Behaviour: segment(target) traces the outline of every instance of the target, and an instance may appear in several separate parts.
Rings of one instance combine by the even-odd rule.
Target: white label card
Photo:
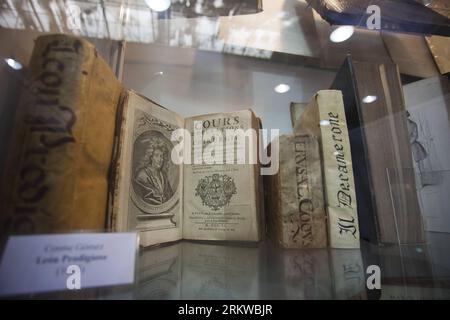
[[[11,295],[52,291],[59,290],[71,290],[114,285],[129,284],[134,282],[135,266],[136,255],[138,246],[138,233],[75,233],[73,234],[14,236],[10,237],[5,248],[0,266],[0,295]]]

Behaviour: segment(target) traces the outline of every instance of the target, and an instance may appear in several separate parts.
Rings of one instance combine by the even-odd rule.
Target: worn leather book
[[[277,174],[266,177],[266,191],[268,204],[267,209],[267,225],[269,237],[278,245],[285,248],[323,248],[327,246],[326,215],[324,205],[322,181],[321,163],[317,138],[306,134],[297,134],[295,135],[280,135],[279,140],[279,170]]]
[[[17,113],[5,173],[2,178],[0,223],[3,235],[22,233],[44,233],[88,229],[104,229],[106,220],[107,204],[108,171],[111,159],[114,136],[116,112],[122,88],[108,66],[98,54],[94,46],[82,39],[62,35],[40,36],[36,41],[29,67],[29,71]]]
[[[295,124],[294,132],[307,132],[319,140],[322,163],[323,180],[325,199],[325,205],[327,213],[329,243],[331,248],[359,248],[359,230],[356,199],[350,146],[343,100],[341,91],[335,90],[322,90],[317,92],[301,115],[299,121]]]
[[[77,230],[109,230],[118,231],[137,230],[141,232],[141,245],[151,245],[183,238],[211,240],[258,241],[261,237],[259,166],[257,161],[240,163],[240,159],[230,164],[217,164],[213,150],[217,151],[213,138],[206,129],[213,128],[220,134],[229,129],[255,130],[248,143],[258,146],[258,121],[251,110],[184,118],[122,86],[91,43],[77,37],[62,35],[51,35],[37,38],[26,84],[18,111],[7,169],[2,181],[0,224],[4,238],[10,234],[21,234],[67,232]],[[172,154],[194,154],[198,151],[193,141],[188,141],[196,123],[200,123],[200,162],[176,162]],[[172,133],[188,128],[190,133],[175,137]],[[226,152],[239,155],[236,144]],[[242,155],[248,157],[251,148]]]
[[[382,63],[383,64],[357,62],[348,57],[336,77],[331,88],[342,90],[345,104],[345,113],[348,125],[352,150],[353,170],[355,174],[356,194],[359,205],[358,212],[362,237],[374,243],[398,243],[402,244],[415,243],[423,243],[425,239],[423,221],[417,197],[409,132],[402,88],[396,64]]]

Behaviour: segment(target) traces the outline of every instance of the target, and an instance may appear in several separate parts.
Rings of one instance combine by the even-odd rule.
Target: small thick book
[[[259,241],[261,236],[259,197],[260,188],[258,164],[215,164],[207,158],[216,152],[222,153],[224,162],[228,153],[236,154],[237,148],[236,144],[231,150],[224,148],[225,144],[209,153],[207,149],[209,144],[215,140],[213,136],[207,136],[208,130],[213,128],[220,134],[226,129],[258,130],[259,126],[257,119],[251,110],[197,116],[185,119],[176,113],[164,108],[149,100],[142,97],[131,91],[127,91],[122,102],[123,111],[117,143],[117,156],[113,163],[115,170],[111,199],[110,226],[115,231],[136,230],[141,231],[141,244],[149,245],[182,239],[201,240]],[[186,129],[190,138],[198,127],[203,151],[203,163],[196,163],[194,156],[197,151],[195,145],[195,136],[190,141],[185,140],[177,144],[172,141],[172,133],[178,129]],[[183,160],[190,156],[190,164],[184,163],[176,164],[171,157],[184,142]],[[257,136],[252,136],[248,142],[257,144]]]
[[[301,115],[299,121],[295,124],[294,132],[306,132],[319,140],[322,162],[323,181],[325,198],[325,205],[327,213],[329,244],[331,248],[359,248],[359,229],[352,163],[351,153],[342,93],[337,90],[321,90],[316,93]]]
[[[285,135],[279,136],[279,146],[278,150],[279,170],[277,174],[265,178],[265,187],[267,202],[267,225],[268,235],[274,243],[285,248],[327,248],[327,229],[322,180],[321,159],[318,140],[314,136],[305,134]]]
[[[116,231],[137,230],[141,232],[141,245],[150,245],[183,238],[209,240],[258,241],[261,236],[259,169],[257,162],[244,162],[250,164],[216,164],[208,161],[208,156],[215,159],[213,151],[208,146],[227,129],[259,129],[258,120],[251,110],[199,116],[185,119],[179,115],[123,87],[90,42],[80,38],[64,35],[45,35],[36,40],[13,131],[13,140],[1,186],[1,201],[0,224],[2,228],[2,241],[10,234],[68,232],[78,230],[111,230]],[[189,129],[189,136],[199,123],[201,163],[174,162],[172,154],[184,155],[197,153],[193,138],[189,145],[187,135],[180,135],[177,140],[171,135],[179,129]],[[247,136],[248,144],[258,146],[258,134]],[[207,130],[212,128],[220,135],[208,135]],[[237,153],[235,144],[227,151]]]

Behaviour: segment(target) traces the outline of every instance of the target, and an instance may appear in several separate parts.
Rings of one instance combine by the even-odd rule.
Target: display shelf
[[[0,47],[0,231],[15,224],[21,216],[6,216],[11,212],[34,212],[29,203],[42,201],[44,222],[36,233],[78,232],[90,219],[88,230],[127,231],[146,230],[145,243],[158,245],[139,248],[134,284],[126,285],[30,294],[6,297],[13,299],[283,299],[297,300],[338,299],[450,299],[450,206],[448,194],[450,177],[450,111],[448,5],[440,0],[416,2],[405,7],[425,15],[414,15],[415,21],[393,11],[380,29],[369,29],[364,20],[367,12],[355,1],[349,1],[348,12],[358,20],[354,27],[344,23],[349,16],[323,9],[326,1],[288,0],[255,0],[191,1],[165,1],[173,8],[160,12],[150,9],[144,0],[120,1],[41,1],[6,1],[0,12],[0,40],[7,45]],[[359,221],[360,249],[330,249],[330,228],[323,222],[321,231],[329,247],[318,249],[281,249],[269,239],[267,224],[275,214],[268,206],[270,195],[266,177],[240,172],[233,180],[252,181],[259,189],[241,184],[238,192],[230,187],[226,196],[239,198],[231,213],[243,219],[254,219],[253,234],[242,232],[241,237],[263,237],[259,242],[171,240],[184,237],[184,214],[209,210],[214,213],[227,206],[209,205],[193,190],[211,181],[201,176],[195,184],[184,184],[185,167],[160,168],[137,182],[131,180],[153,160],[151,124],[138,133],[117,125],[138,120],[127,117],[129,97],[135,94],[134,108],[162,112],[167,135],[158,134],[163,162],[168,149],[172,148],[168,132],[177,126],[185,128],[188,117],[252,109],[252,129],[259,120],[262,128],[293,136],[303,112],[319,90],[335,89],[342,92],[350,150],[345,161],[353,170],[357,208],[352,208]],[[71,100],[66,96],[80,81],[58,93],[80,120],[63,128],[44,125],[66,119],[63,111],[56,120],[53,109],[44,114],[35,106],[43,103],[40,96],[29,90],[32,81],[26,77],[39,66],[50,67],[44,73],[57,71],[66,76],[61,82],[74,79],[54,58],[34,66],[29,62],[37,37],[54,33],[69,35],[73,44],[82,39],[86,59],[105,60],[104,77]],[[71,149],[63,150],[48,162],[57,166],[67,160],[67,167],[47,166],[45,158],[27,165],[20,162],[38,149],[25,153],[22,145],[14,143],[14,126],[24,107],[32,111],[34,117],[25,115],[23,123],[31,135],[19,134],[19,139],[43,132],[78,134],[76,147],[83,151],[83,161],[76,162]],[[62,197],[30,197],[30,192],[40,183]],[[326,192],[331,180],[322,179],[311,188],[322,189],[324,221],[329,200]],[[91,94],[108,105],[102,116],[96,103],[75,104]],[[373,272],[380,269],[381,289],[370,289]],[[55,217],[78,223],[77,227],[46,220],[50,211]],[[287,218],[294,227],[284,229],[286,235],[299,225],[296,211]],[[292,196],[290,205],[298,204],[296,184],[284,193]],[[384,8],[406,8],[397,1],[383,1]],[[317,154],[323,171],[324,155],[317,139]],[[29,142],[33,147],[41,147],[45,138],[39,137]],[[191,192],[188,206],[197,201],[189,213],[184,202],[187,191]],[[80,73],[93,78],[99,74],[83,68]],[[157,188],[158,198],[143,199]],[[92,137],[91,145],[84,150],[86,136]],[[16,195],[24,196],[25,201],[17,206]],[[346,39],[335,38],[341,31],[347,31]],[[106,83],[113,83],[115,88],[105,93]],[[310,121],[310,128],[328,125]],[[74,59],[66,55],[62,60],[69,65]],[[345,157],[334,150],[334,161]],[[119,178],[131,179],[119,188]],[[22,170],[10,170],[8,166],[22,165]],[[10,158],[14,153],[22,152],[23,158]],[[256,198],[244,204],[253,190]],[[0,246],[8,233],[0,232]],[[156,177],[156,184],[141,182]],[[142,146],[134,156],[134,144]],[[271,140],[262,137],[265,148]],[[28,234],[30,230],[14,230],[18,233]],[[56,92],[46,87],[45,95]]]
[[[449,236],[441,233],[428,234],[430,241],[427,245],[375,246],[363,241],[361,249],[340,250],[336,249],[314,249],[302,250],[277,248],[267,240],[257,244],[235,244],[211,242],[182,241],[153,248],[141,248],[137,260],[136,279],[134,284],[117,286],[16,296],[11,298],[42,299],[137,299],[141,300],[176,299],[192,300],[197,299],[237,300],[274,299],[304,300],[343,299],[374,300],[381,299],[407,300],[450,299],[450,260],[442,254],[448,250]],[[367,287],[367,280],[373,272],[368,266],[379,265],[381,278],[381,288],[372,290]]]

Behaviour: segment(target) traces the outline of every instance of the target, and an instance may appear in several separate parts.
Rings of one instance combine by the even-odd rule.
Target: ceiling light
[[[285,93],[289,91],[290,90],[290,86],[286,84],[280,84],[276,86],[275,86],[274,90],[276,91],[274,92],[281,93]]]
[[[4,60],[11,68],[15,70],[19,70],[23,68],[22,64],[16,60],[12,58],[5,58]]]
[[[330,125],[330,122],[327,120],[321,120],[320,123],[321,126],[326,126]]]
[[[330,40],[333,42],[337,43],[342,42],[347,40],[353,35],[354,31],[354,27],[352,26],[341,26],[336,29],[330,34]]]
[[[366,96],[362,99],[362,103],[363,102],[368,104],[373,102],[377,100],[377,96],[372,95],[368,95]]]
[[[149,6],[151,10],[158,12],[162,12],[167,10],[171,5],[171,0],[145,0],[145,3]]]

